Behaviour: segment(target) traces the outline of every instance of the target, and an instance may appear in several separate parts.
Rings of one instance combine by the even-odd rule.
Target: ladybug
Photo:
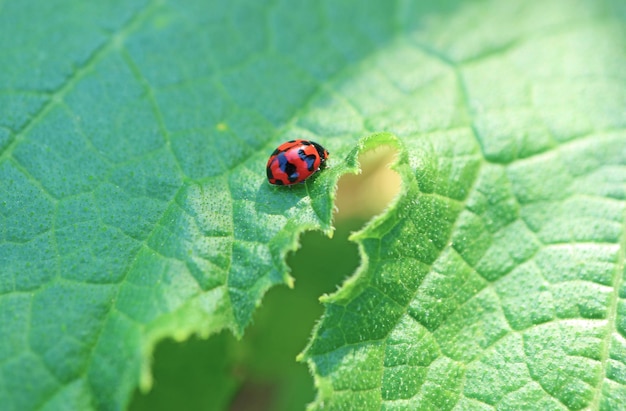
[[[269,158],[266,168],[267,176],[269,183],[275,185],[291,185],[303,182],[322,168],[324,167],[329,154],[327,150],[317,143],[308,140],[300,139],[287,141],[276,148]]]

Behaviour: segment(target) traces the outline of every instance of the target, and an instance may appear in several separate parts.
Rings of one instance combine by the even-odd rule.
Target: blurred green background
[[[247,330],[242,340],[238,341],[227,331],[203,340],[193,338],[181,343],[170,340],[162,341],[155,349],[153,367],[154,386],[148,394],[136,392],[129,409],[133,411],[185,410],[280,411],[302,410],[315,396],[314,383],[306,364],[296,362],[295,358],[305,347],[316,323],[324,312],[319,300],[320,295],[334,292],[346,278],[354,273],[360,262],[357,244],[348,240],[350,233],[359,230],[373,216],[381,212],[396,194],[399,188],[399,176],[388,168],[394,154],[391,149],[380,148],[364,154],[359,158],[363,172],[359,176],[348,175],[341,178],[337,192],[335,220],[335,232],[331,240],[319,232],[307,232],[301,236],[300,249],[290,255],[287,262],[295,279],[295,288],[279,287],[272,288],[263,299],[263,305],[256,312],[253,325]]]

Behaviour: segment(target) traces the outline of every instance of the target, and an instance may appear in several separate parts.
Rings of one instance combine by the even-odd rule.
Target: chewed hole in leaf
[[[303,234],[300,240],[300,249],[287,258],[295,281],[295,288],[275,287],[269,291],[255,315],[253,325],[246,330],[242,341],[237,341],[229,332],[223,332],[206,340],[196,338],[180,343],[169,340],[161,342],[155,349],[153,368],[154,385],[151,391],[145,394],[137,391],[129,409],[134,411],[147,410],[155,411],[172,409],[174,405],[180,409],[239,410],[247,409],[287,411],[302,409],[315,398],[314,383],[306,364],[294,360],[307,343],[315,323],[322,316],[323,308],[319,301],[321,295],[333,292],[343,280],[355,272],[360,262],[356,243],[348,240],[349,235],[360,228],[370,219],[384,210],[397,194],[400,186],[400,177],[388,167],[397,152],[389,146],[368,150],[359,157],[362,172],[357,175],[343,175],[339,181],[336,202],[338,211],[335,216],[336,229],[332,239],[317,231],[310,231]],[[222,395],[217,397],[213,387],[218,387]]]
[[[396,150],[389,146],[382,146],[365,151],[358,157],[362,172],[357,175],[347,174],[341,177],[339,181],[336,202],[336,210],[335,219],[338,225],[342,220],[353,219],[368,221],[371,217],[379,214],[389,205],[399,192],[401,181],[400,176],[389,167],[396,155]]]

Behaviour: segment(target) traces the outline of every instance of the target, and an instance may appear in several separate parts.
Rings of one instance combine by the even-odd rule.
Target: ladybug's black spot
[[[307,168],[310,172],[314,170],[314,164],[316,159],[316,155],[307,155],[303,152],[305,151],[301,149],[298,152],[298,154],[301,160],[302,160],[307,164]]]
[[[298,179],[299,175],[297,171],[297,167],[293,164],[288,162],[286,157],[284,153],[280,153],[277,157],[279,164],[279,168],[286,174],[289,181],[292,182],[296,181]]]
[[[292,143],[296,142],[296,140],[289,140],[288,143]]]
[[[280,151],[278,148],[276,149],[272,152],[271,156],[273,156],[277,155]]]
[[[286,163],[285,170],[286,173],[290,182],[293,182],[297,180],[299,176],[296,166],[290,163]]]
[[[272,167],[268,167],[266,168],[267,176],[268,180],[273,180],[274,178],[271,168]]]

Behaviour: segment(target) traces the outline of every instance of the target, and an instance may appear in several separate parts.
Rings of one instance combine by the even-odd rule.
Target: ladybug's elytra
[[[317,143],[308,140],[299,139],[295,140],[291,140],[280,145],[271,155],[267,163],[266,171],[269,183],[275,185],[291,185],[303,182],[319,170],[324,167],[329,154],[327,150]]]

